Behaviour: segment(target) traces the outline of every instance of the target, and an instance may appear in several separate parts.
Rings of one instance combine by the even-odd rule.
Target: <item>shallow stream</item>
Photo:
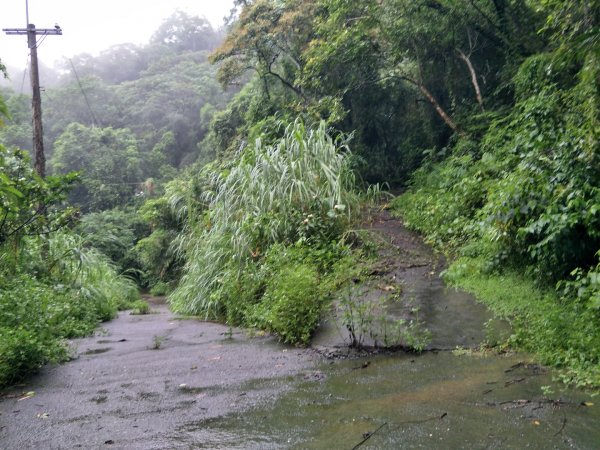
[[[368,448],[521,449],[525,448],[540,449],[565,448],[600,449],[600,404],[584,392],[566,389],[553,381],[546,370],[530,362],[522,355],[495,355],[466,352],[430,352],[420,355],[400,354],[334,361],[304,375],[301,379],[284,379],[282,383],[295,383],[295,388],[281,398],[244,413],[223,417],[216,421],[199,422],[186,429],[187,441],[201,448],[262,448],[343,449]],[[256,384],[247,389],[257,389]]]

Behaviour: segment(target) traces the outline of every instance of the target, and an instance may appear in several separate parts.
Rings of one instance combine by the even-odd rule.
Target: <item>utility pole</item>
[[[42,114],[38,64],[37,51],[37,36],[42,35],[62,35],[62,29],[57,25],[51,29],[36,29],[35,25],[28,23],[27,28],[9,28],[1,30],[8,35],[27,35],[28,42],[28,46],[30,50],[30,74],[32,93],[32,109],[33,131],[33,142],[35,165],[35,169],[39,176],[45,178],[45,159],[43,139]]]

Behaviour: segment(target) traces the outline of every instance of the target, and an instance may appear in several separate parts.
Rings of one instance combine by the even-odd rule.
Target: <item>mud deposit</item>
[[[379,246],[377,262],[369,281],[355,287],[352,296],[378,306],[369,311],[367,321],[371,322],[369,332],[360,333],[359,339],[364,347],[375,347],[389,345],[412,346],[405,338],[398,338],[395,332],[397,322],[401,320],[406,325],[418,323],[412,334],[421,337],[426,344],[424,348],[431,350],[451,350],[457,347],[475,348],[485,341],[494,343],[506,336],[509,331],[508,325],[494,319],[486,307],[476,301],[472,295],[445,286],[440,274],[445,267],[444,259],[429,248],[417,234],[406,229],[399,220],[392,217],[385,211],[374,211],[370,221],[365,225],[365,229]],[[344,317],[344,307],[339,300],[334,302],[313,341],[315,347],[329,349],[344,349],[352,342]],[[354,323],[362,321],[360,317]]]

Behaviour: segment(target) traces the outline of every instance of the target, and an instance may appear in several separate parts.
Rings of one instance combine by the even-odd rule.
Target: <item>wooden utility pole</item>
[[[28,42],[28,46],[30,50],[30,74],[32,93],[32,110],[33,132],[33,142],[35,165],[35,169],[39,176],[45,178],[45,159],[43,139],[42,114],[38,64],[37,53],[37,35],[62,35],[62,29],[57,25],[51,29],[36,29],[35,24],[28,24],[27,28],[14,28],[2,29],[8,35],[27,35]]]

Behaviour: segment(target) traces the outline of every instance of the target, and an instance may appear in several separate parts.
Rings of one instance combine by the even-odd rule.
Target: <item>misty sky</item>
[[[232,7],[233,0],[29,0],[29,21],[39,28],[53,28],[57,22],[63,30],[63,36],[47,36],[38,48],[38,57],[45,65],[52,66],[64,56],[68,57],[85,52],[95,54],[115,44],[130,42],[136,44],[146,44],[159,25],[177,9],[193,15],[204,16],[216,27],[220,26]],[[0,59],[6,64],[22,69],[26,66],[28,52],[26,36],[7,36],[3,31],[0,36]],[[26,28],[25,0],[3,0],[0,5],[0,28]]]

